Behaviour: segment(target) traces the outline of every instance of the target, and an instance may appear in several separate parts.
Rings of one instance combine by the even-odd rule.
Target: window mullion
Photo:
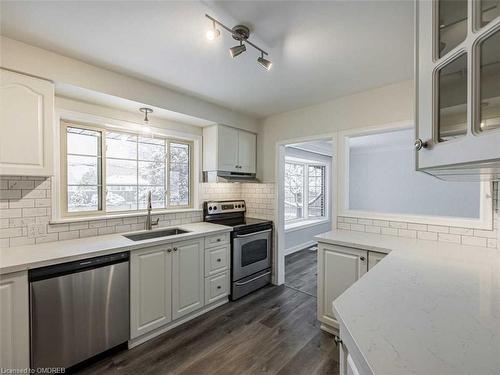
[[[101,210],[105,213],[107,212],[106,201],[107,195],[107,191],[106,168],[106,160],[107,148],[106,139],[107,131],[103,130],[101,133],[101,190],[101,194],[100,198]]]
[[[303,185],[304,193],[304,213],[303,217],[306,221],[307,220],[309,216],[309,190],[308,186],[309,180],[309,168],[308,164],[304,164],[304,187]]]

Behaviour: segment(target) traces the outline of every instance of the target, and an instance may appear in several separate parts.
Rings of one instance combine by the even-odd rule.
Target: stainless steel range
[[[235,300],[270,283],[271,279],[271,263],[273,225],[272,221],[245,217],[246,207],[244,200],[237,201],[210,201],[204,203],[204,221],[234,227],[231,236],[231,299]]]

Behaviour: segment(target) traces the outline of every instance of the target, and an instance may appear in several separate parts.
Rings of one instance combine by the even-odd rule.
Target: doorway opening
[[[336,224],[336,217],[334,213],[335,192],[334,177],[334,151],[335,140],[333,136],[326,136],[317,138],[284,142],[278,145],[277,196],[277,210],[278,214],[277,227],[277,242],[278,284],[285,283],[286,286],[316,297],[317,248],[314,236],[331,230]]]

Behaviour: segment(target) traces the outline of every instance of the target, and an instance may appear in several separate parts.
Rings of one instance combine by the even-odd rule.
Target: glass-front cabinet
[[[416,135],[417,169],[445,178],[471,176],[475,179],[498,179],[500,175],[500,0],[416,0]]]

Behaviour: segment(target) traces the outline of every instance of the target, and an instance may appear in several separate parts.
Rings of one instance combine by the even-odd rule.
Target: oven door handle
[[[272,229],[267,229],[269,230],[265,230],[251,233],[243,235],[236,235],[235,238],[243,238],[252,236],[260,234],[267,233],[272,231]]]
[[[242,286],[259,279],[260,278],[268,275],[271,274],[271,271],[265,273],[255,277],[247,281],[243,282],[235,282],[235,285],[238,286]]]

